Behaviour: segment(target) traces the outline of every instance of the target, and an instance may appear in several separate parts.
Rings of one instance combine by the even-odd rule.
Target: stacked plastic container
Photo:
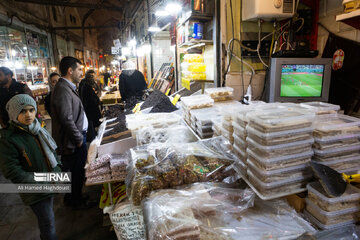
[[[246,141],[248,145],[247,151],[248,155],[247,163],[248,167],[247,173],[249,181],[259,196],[264,199],[269,199],[304,191],[307,181],[311,178],[312,174],[309,163],[313,154],[312,149],[312,145],[314,141],[312,137],[312,123],[315,117],[314,113],[304,113],[286,108],[269,111],[259,111],[247,114],[248,125],[246,126],[247,134]]]
[[[342,196],[333,198],[328,196],[322,187],[320,183],[315,182],[307,184],[308,193],[308,197],[306,200],[306,206],[305,215],[311,222],[317,226],[322,229],[331,229],[340,227],[357,222],[360,209],[360,189],[357,188],[351,185],[348,185],[346,191]]]
[[[233,88],[227,87],[222,87],[220,88],[211,88],[205,89],[205,94],[209,96],[216,102],[232,100],[234,96],[233,93]]]
[[[181,64],[182,72],[181,70],[182,75],[182,79],[183,78],[187,80],[206,80],[207,76],[206,75],[206,65],[204,64],[204,60],[202,55],[200,54],[185,54],[184,57],[183,63]]]
[[[301,103],[300,106],[303,107],[307,108],[312,111],[316,113],[317,116],[327,115],[323,117],[329,117],[329,114],[338,114],[336,113],[340,110],[340,106],[338,105],[331,104],[322,102],[309,102],[305,103]]]
[[[212,119],[216,118],[220,115],[219,114],[216,108],[212,107],[208,108],[198,109],[192,110],[190,111],[191,119],[191,128],[196,132],[199,137],[203,139],[212,137],[214,132],[212,127],[213,125]]]
[[[206,95],[193,95],[195,96],[182,97],[181,100],[181,104],[183,115],[183,119],[189,124],[187,125],[191,125],[191,115],[190,111],[194,109],[199,109],[208,107],[212,107],[214,104],[214,100],[210,97]]]
[[[313,146],[314,154],[313,160],[320,163],[328,166],[340,172],[344,172],[350,174],[354,173],[360,169],[360,119],[353,117],[339,114],[325,120],[317,121],[314,126],[314,130],[313,134],[315,142]]]

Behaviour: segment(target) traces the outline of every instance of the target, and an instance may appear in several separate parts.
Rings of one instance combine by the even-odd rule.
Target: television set
[[[267,82],[266,90],[267,102],[300,102],[317,101],[328,102],[331,74],[331,70],[332,58],[271,58],[270,67]]]

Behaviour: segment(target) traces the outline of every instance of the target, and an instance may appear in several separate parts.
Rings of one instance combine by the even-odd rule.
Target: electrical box
[[[261,19],[266,21],[275,20],[273,19],[280,20],[290,18],[294,15],[295,8],[295,4],[296,0],[242,0],[242,21],[257,21],[257,19]]]

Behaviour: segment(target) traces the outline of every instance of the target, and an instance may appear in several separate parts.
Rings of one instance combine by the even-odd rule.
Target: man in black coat
[[[128,61],[124,65],[124,69],[121,73],[119,77],[119,88],[122,100],[125,101],[129,99],[129,98],[133,96],[141,98],[143,94],[145,89],[147,89],[147,85],[144,76],[140,71],[136,70],[135,69],[135,64],[132,64],[134,63]]]
[[[9,118],[8,113],[5,108],[7,103],[10,99],[16,95],[21,94],[27,94],[33,97],[32,93],[28,86],[25,84],[20,83],[13,79],[13,73],[9,68],[5,67],[0,67],[0,124],[2,128],[6,128],[8,125]]]
[[[95,74],[96,74],[94,70],[88,70],[85,74],[85,78],[80,82],[79,87],[79,94],[83,104],[89,124],[88,128],[87,137],[87,141],[90,142],[96,137],[97,133],[95,128],[99,127],[100,123],[100,118],[102,118],[100,107],[100,100],[97,94],[100,90],[95,80]]]

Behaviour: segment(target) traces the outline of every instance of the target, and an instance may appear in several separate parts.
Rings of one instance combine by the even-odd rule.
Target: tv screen
[[[281,71],[281,88],[280,97],[321,97],[322,93],[323,80],[324,74],[325,65],[319,64],[283,64]]]

